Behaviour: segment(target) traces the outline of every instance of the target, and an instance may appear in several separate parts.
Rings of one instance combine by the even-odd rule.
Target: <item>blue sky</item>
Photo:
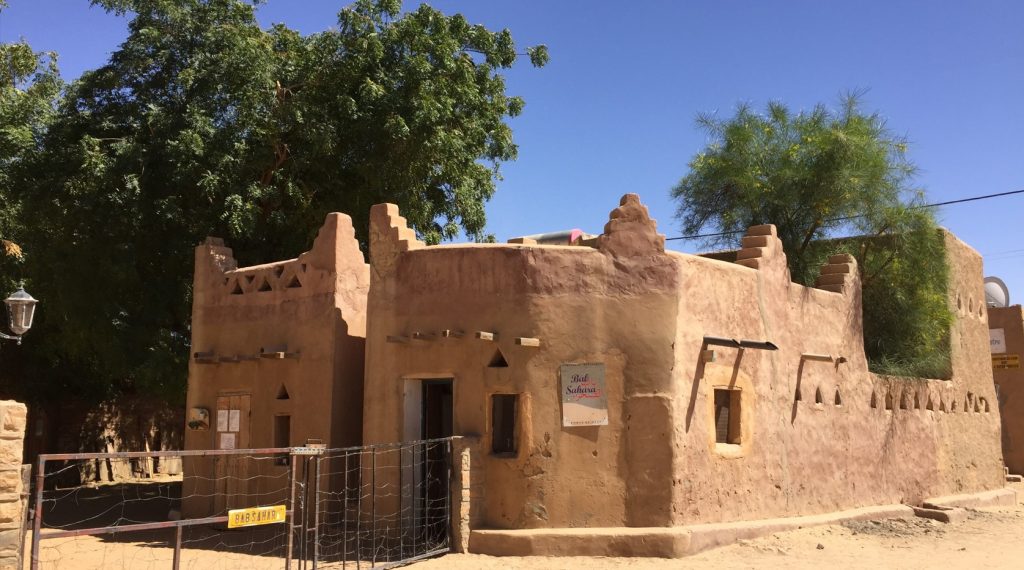
[[[934,202],[1024,188],[1024,2],[977,0],[823,2],[819,0],[643,2],[534,1],[498,2],[445,0],[429,2],[445,12],[459,12],[492,28],[509,28],[520,45],[548,44],[552,62],[541,70],[523,64],[507,74],[509,92],[526,98],[526,112],[512,123],[520,150],[519,160],[505,165],[496,196],[488,206],[489,230],[499,238],[576,227],[598,233],[623,192],[638,192],[667,236],[680,235],[668,191],[685,174],[687,161],[707,142],[693,122],[698,111],[729,115],[740,101],[760,107],[773,98],[798,109],[835,101],[845,90],[866,89],[865,108],[882,112],[892,129],[910,137],[910,156],[921,169],[917,182]],[[102,63],[125,37],[125,21],[88,6],[87,0],[10,0],[10,8],[0,15],[0,40],[26,38],[38,50],[56,50],[67,79]],[[984,272],[1004,277],[1015,303],[1024,300],[1024,195],[942,208],[939,221],[987,257]],[[307,34],[333,26],[344,0],[270,0],[260,11],[261,23],[283,22]],[[694,246],[672,241],[671,247],[691,252]]]

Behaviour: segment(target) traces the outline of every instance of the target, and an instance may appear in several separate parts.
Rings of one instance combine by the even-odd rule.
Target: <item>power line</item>
[[[916,206],[911,206],[911,209],[917,209],[930,208],[963,203],[1019,194],[1024,194],[1024,189],[991,194],[941,202]],[[689,240],[712,237],[717,237],[744,233],[747,230],[731,231],[683,236],[679,236],[666,238],[666,241],[681,240]],[[824,220],[827,222],[840,222],[865,216],[863,215],[846,216]]]

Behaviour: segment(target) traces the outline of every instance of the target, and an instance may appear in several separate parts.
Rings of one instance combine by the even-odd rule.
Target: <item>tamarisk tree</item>
[[[916,169],[907,157],[907,140],[890,132],[880,114],[863,112],[857,95],[844,96],[837,111],[820,104],[809,111],[795,113],[782,103],[771,103],[762,114],[743,104],[732,117],[724,119],[702,114],[696,122],[709,136],[709,145],[689,162],[689,171],[671,192],[678,204],[677,214],[687,235],[707,233],[703,246],[735,247],[747,226],[775,223],[795,282],[812,284],[824,259],[833,253],[851,253],[858,259],[864,290],[864,321],[867,355],[873,369],[880,372],[940,378],[949,374],[948,329],[952,318],[946,299],[948,272],[943,253],[943,244],[931,210],[923,207],[924,192],[911,186]]]

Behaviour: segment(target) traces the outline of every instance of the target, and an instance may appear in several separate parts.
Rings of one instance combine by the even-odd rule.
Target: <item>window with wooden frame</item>
[[[740,389],[717,387],[714,390],[714,408],[715,442],[719,444],[741,444],[741,408],[742,398]]]
[[[519,398],[517,394],[492,394],[491,399],[491,434],[492,438],[491,447],[492,453],[496,455],[515,455],[517,451],[517,411]]]
[[[290,415],[276,415],[274,418],[274,447],[279,448],[291,447],[290,438]],[[284,455],[275,459],[276,465],[289,465],[289,455]]]

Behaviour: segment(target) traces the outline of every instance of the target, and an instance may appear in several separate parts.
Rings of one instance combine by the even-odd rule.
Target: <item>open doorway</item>
[[[426,542],[433,544],[443,544],[447,542],[449,523],[449,481],[451,465],[450,442],[442,440],[453,435],[453,381],[449,379],[426,379],[421,381],[420,438],[424,440],[439,440],[424,444],[420,471],[417,475],[423,483],[421,492],[417,498],[421,502],[417,510],[420,514]]]
[[[453,388],[451,379],[442,379],[438,380],[422,380],[421,439],[432,439],[449,437],[453,435]]]

